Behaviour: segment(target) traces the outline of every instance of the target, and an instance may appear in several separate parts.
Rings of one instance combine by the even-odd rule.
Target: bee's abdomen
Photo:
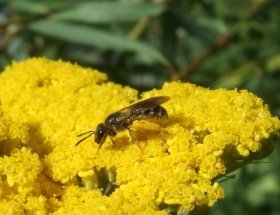
[[[139,118],[141,119],[141,118],[145,119],[146,118],[155,118],[157,119],[168,118],[168,114],[166,110],[161,106],[156,106],[156,107],[149,109],[144,110],[142,114]]]

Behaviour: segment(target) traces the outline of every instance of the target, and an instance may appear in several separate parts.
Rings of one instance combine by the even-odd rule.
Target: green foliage
[[[118,1],[114,2],[103,2],[86,2],[79,5],[75,8],[71,8],[71,9],[56,13],[52,16],[54,19],[61,20],[66,20],[75,21],[94,24],[105,24],[135,22],[144,17],[149,16],[155,16],[160,15],[163,11],[163,6],[156,4],[147,4],[149,3],[141,4],[131,4],[119,2]]]
[[[106,71],[112,80],[119,83],[132,86],[142,90],[158,87],[165,81],[176,80],[188,81],[213,88],[223,87],[230,88],[245,88],[262,97],[270,106],[274,114],[280,115],[280,24],[280,0],[251,0],[247,1],[237,0],[222,1],[196,0],[122,0],[100,1],[54,0],[14,0],[6,1],[0,0],[0,66],[1,70],[13,60],[20,60],[32,56],[45,56],[49,58],[74,61],[82,65],[96,68],[102,71]],[[227,193],[226,199],[215,206],[210,213],[215,214],[279,214],[280,208],[280,201],[279,148],[269,159],[270,163],[253,164],[237,173],[236,179],[226,181]]]
[[[42,21],[32,22],[29,26],[31,30],[50,36],[70,42],[75,43],[83,44],[89,47],[94,47],[99,48],[100,51],[109,50],[115,49],[113,50],[117,51],[122,52],[129,51],[134,52],[135,55],[139,55],[142,59],[146,58],[146,63],[151,62],[149,63],[157,62],[157,61],[163,64],[166,63],[167,60],[158,52],[144,44],[135,41],[128,38],[124,36],[118,35],[111,35],[107,32],[94,27],[88,27],[75,24],[64,23],[50,20],[46,20]]]

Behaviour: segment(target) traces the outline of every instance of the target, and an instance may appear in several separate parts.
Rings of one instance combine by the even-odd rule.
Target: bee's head
[[[98,144],[102,145],[106,138],[108,134],[108,133],[107,129],[104,123],[99,123],[101,124],[98,124],[95,130],[95,142]]]

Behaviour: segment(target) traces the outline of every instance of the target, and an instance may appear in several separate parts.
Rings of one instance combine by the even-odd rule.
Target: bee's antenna
[[[94,131],[88,131],[86,132],[85,132],[81,134],[77,135],[77,137],[79,137],[84,135],[90,133],[94,134],[96,132]]]
[[[83,138],[76,143],[75,146],[79,145],[80,143],[95,133],[95,131],[89,131],[87,132],[86,132],[82,134],[78,135],[79,136],[77,137],[82,136],[86,134],[91,133],[89,135]]]

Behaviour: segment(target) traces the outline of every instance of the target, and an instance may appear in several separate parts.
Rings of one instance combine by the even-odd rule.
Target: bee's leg
[[[128,129],[130,136],[131,141],[135,140],[136,138],[136,137],[130,127],[126,128]]]
[[[111,142],[112,140],[113,145],[115,146],[116,145],[112,137],[110,136],[109,135]]]
[[[100,149],[102,145],[101,143],[98,147],[97,152],[96,150],[95,158],[96,158]]]
[[[136,137],[130,127],[128,127],[128,130],[130,134],[131,139],[132,141],[133,139],[140,150],[142,154],[143,152],[138,142]]]

